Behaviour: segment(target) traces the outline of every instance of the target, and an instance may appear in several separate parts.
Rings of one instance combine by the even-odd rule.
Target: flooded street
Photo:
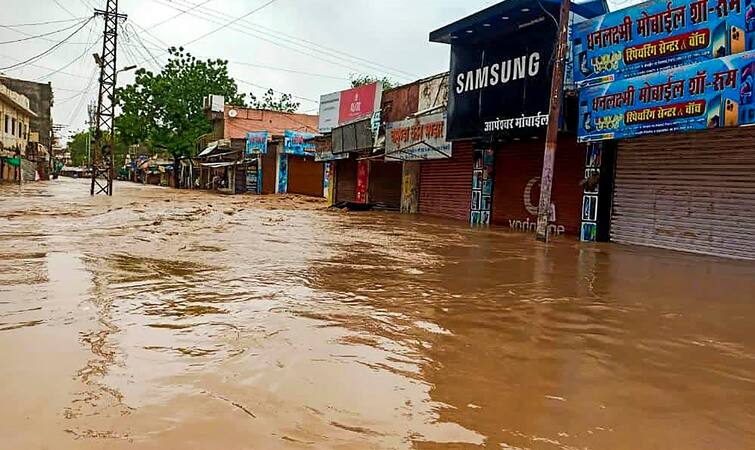
[[[329,212],[319,200],[247,196],[231,197],[116,183],[114,198],[89,197],[86,181],[65,180],[0,188],[0,449],[468,449],[755,449],[755,264],[616,245],[581,245],[567,238],[546,248],[530,235],[470,229],[463,224],[394,214]]]

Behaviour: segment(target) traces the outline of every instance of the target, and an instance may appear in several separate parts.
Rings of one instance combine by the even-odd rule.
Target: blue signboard
[[[617,11],[573,26],[574,79],[578,86],[588,86],[628,78],[679,66],[731,55],[755,49],[755,0],[672,0],[668,1],[651,1]]]
[[[292,131],[286,130],[284,133],[284,140],[283,153],[301,156],[311,156],[315,153],[316,146],[313,140],[316,136],[315,134]]]
[[[269,135],[270,134],[266,131],[261,132],[247,132],[246,151],[246,155],[261,154],[267,154],[267,147]]]
[[[580,95],[579,140],[583,142],[625,138],[636,136],[723,127],[731,127],[755,124],[755,102],[753,98],[753,86],[755,82],[755,51],[751,51],[630,79],[618,81],[584,89]]]

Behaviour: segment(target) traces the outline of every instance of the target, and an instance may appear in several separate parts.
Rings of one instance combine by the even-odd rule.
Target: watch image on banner
[[[246,142],[246,152],[245,152],[247,156],[257,154],[267,154],[267,149],[269,134],[266,130],[263,132],[248,132]]]
[[[732,127],[755,124],[755,101],[753,97],[753,86],[755,82],[755,50],[722,58],[710,60],[657,73],[587,88],[581,91],[578,139],[583,142],[626,138],[672,132],[724,127]]]
[[[651,1],[617,11],[574,25],[572,30],[574,79],[578,86],[589,86],[633,77],[670,68],[727,56],[755,49],[755,0],[672,0],[668,1]]]

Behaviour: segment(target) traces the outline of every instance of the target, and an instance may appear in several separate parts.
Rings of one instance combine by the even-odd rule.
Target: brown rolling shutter
[[[357,163],[355,159],[350,158],[336,161],[336,193],[335,202],[351,202],[355,201],[356,193]]]
[[[452,158],[439,160],[425,161],[420,162],[419,213],[432,216],[444,217],[468,221],[470,212],[473,168],[473,144],[469,142],[455,142],[453,145]]]
[[[369,192],[368,197],[369,203],[378,205],[382,208],[396,211],[400,210],[401,204],[402,177],[402,162],[387,162],[374,160],[370,162],[369,183]]]
[[[755,259],[755,152],[753,148],[755,129],[735,128],[624,140],[619,145],[616,168],[614,202],[611,230],[611,240],[620,243],[642,245],[728,257]]]
[[[501,144],[496,150],[496,166],[494,178],[493,208],[491,218],[493,224],[509,228],[534,230],[537,220],[537,211],[540,195],[540,185],[539,180],[542,174],[544,140],[513,141]],[[580,184],[584,177],[585,149],[583,145],[578,145],[575,138],[559,136],[554,169],[552,202],[556,207],[556,225],[563,226],[567,234],[578,234],[581,221],[581,209],[583,190]]]
[[[306,157],[289,155],[288,160],[288,192],[294,194],[298,194],[316,197],[323,197],[324,193],[323,183],[324,175],[324,164],[314,161],[314,157]]]
[[[277,147],[274,145],[270,145],[267,154],[263,155],[261,159],[262,165],[262,194],[274,194],[276,190],[277,153]]]

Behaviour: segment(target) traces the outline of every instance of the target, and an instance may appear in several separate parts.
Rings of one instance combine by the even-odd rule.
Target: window
[[[6,113],[5,118],[5,124],[4,131],[6,134],[10,133],[10,115],[9,117]]]
[[[17,127],[16,120],[15,118],[11,118],[11,133],[14,137],[16,135],[17,131]]]

